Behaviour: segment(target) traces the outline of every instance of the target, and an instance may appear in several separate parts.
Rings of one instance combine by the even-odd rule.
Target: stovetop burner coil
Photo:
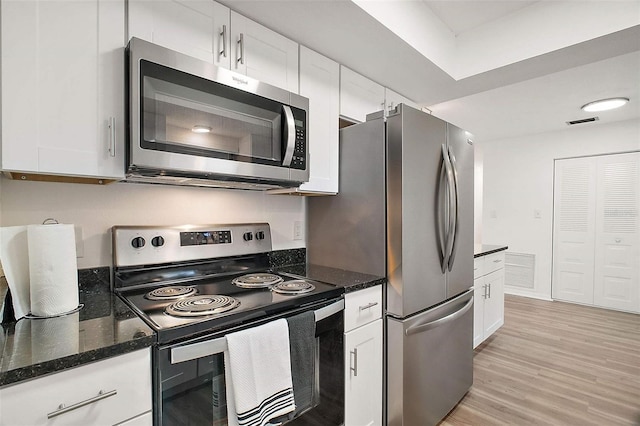
[[[255,273],[253,274],[243,275],[232,280],[233,284],[239,287],[246,288],[266,288],[283,282],[283,278],[277,275],[269,273]]]
[[[271,288],[271,290],[277,293],[282,294],[294,295],[298,294],[302,294],[310,292],[314,290],[315,286],[307,281],[303,280],[292,280],[290,281],[283,282],[273,285]]]
[[[181,317],[195,317],[222,313],[235,308],[240,305],[239,301],[233,297],[222,295],[202,295],[198,296],[193,296],[182,299],[166,307],[166,313],[170,315]]]
[[[155,289],[146,294],[145,297],[150,300],[171,300],[178,299],[190,296],[195,295],[197,291],[195,287],[183,286],[168,286]]]

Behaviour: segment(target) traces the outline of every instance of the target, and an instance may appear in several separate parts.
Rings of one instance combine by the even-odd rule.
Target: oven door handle
[[[227,341],[226,337],[222,337],[182,346],[171,348],[170,353],[171,364],[177,364],[183,362],[201,358],[212,355],[223,353],[228,349]],[[315,321],[318,322],[344,310],[344,300],[340,300],[332,304],[314,311]]]

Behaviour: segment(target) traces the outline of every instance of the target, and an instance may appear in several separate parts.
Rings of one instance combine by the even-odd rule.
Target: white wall
[[[303,233],[306,226],[306,202],[304,197],[269,195],[263,192],[187,187],[117,183],[104,186],[79,184],[15,181],[3,178],[0,182],[1,197],[0,212],[0,226],[9,226],[41,223],[45,219],[51,217],[62,223],[71,223],[82,227],[84,250],[84,256],[78,259],[79,269],[111,265],[111,246],[109,238],[109,228],[114,225],[169,225],[250,222],[268,222],[271,226],[274,250],[305,247],[305,236],[300,240],[293,240],[293,225],[296,220],[302,222]]]
[[[561,132],[547,133],[482,143],[483,159],[483,203],[482,236],[484,244],[507,244],[511,252],[535,254],[535,287],[532,292],[507,288],[508,292],[543,298],[551,298],[553,190],[554,159],[590,155],[640,150],[640,120],[635,119],[611,124],[598,123],[581,125]],[[540,210],[541,218],[534,218],[535,209]]]

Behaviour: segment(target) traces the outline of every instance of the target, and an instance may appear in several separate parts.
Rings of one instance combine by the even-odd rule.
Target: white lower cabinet
[[[346,368],[345,383],[345,426],[381,425],[382,412],[382,318],[370,323],[345,334],[345,364]]]
[[[480,344],[504,324],[504,252],[500,252],[474,259],[474,348]]]
[[[345,294],[345,332],[344,336],[345,368],[345,426],[375,426],[382,425],[383,385],[383,343],[381,311],[382,297],[382,289],[380,285],[351,293]]]
[[[16,426],[65,425],[108,425],[123,424],[129,426],[152,425],[152,394],[150,349],[144,349],[81,366],[6,387],[0,388],[0,424]]]

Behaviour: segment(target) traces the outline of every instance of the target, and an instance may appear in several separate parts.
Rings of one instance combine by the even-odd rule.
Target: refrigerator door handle
[[[455,216],[452,214],[455,208],[455,200],[454,195],[455,187],[453,171],[446,145],[442,144],[443,161],[446,169],[446,194],[448,202],[447,219],[445,227],[446,243],[442,268],[442,272],[445,273],[449,264],[454,242],[453,238],[453,234],[455,226]]]
[[[455,260],[458,237],[459,225],[459,186],[457,169],[455,157],[449,146],[448,151],[452,169],[453,181],[454,189],[453,193],[454,209],[454,213],[451,215],[454,220],[454,224],[452,232],[452,243],[448,265],[448,270],[451,271]]]
[[[447,210],[444,203],[442,202],[444,197],[448,197],[446,185],[446,180],[445,175],[446,171],[445,154],[445,146],[443,143],[442,147],[443,155],[439,177],[438,190],[437,220],[438,238],[439,236],[440,249],[442,257],[441,265],[442,273],[445,273],[448,260],[446,250],[448,239],[446,217]]]
[[[422,324],[419,324],[411,326],[405,330],[405,335],[409,336],[410,335],[426,331],[440,326],[444,324],[455,320],[463,315],[470,310],[473,305],[474,298],[472,296],[469,301],[460,309],[442,318]]]

